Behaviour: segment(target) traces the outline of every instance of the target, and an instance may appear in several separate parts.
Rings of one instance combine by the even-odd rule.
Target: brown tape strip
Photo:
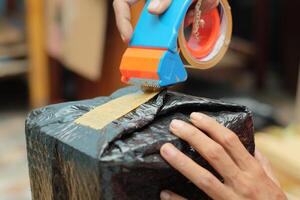
[[[199,60],[190,55],[189,51],[185,45],[185,38],[183,28],[183,23],[179,31],[178,40],[179,45],[180,49],[180,53],[182,58],[185,62],[187,64],[186,67],[191,68],[201,69],[205,69],[210,68],[216,65],[223,57],[228,49],[232,34],[232,17],[230,5],[229,5],[227,0],[220,0],[220,4],[222,9],[224,13],[222,14],[224,15],[223,20],[226,20],[226,26],[222,33],[224,34],[224,41],[216,54],[211,59],[204,61]]]
[[[118,98],[111,101],[107,103],[97,107],[80,117],[75,121],[75,123],[93,128],[94,129],[100,130],[113,121],[125,115],[148,101],[156,95],[159,93],[157,92],[152,92],[146,93],[142,92],[138,92],[138,93],[129,94]]]

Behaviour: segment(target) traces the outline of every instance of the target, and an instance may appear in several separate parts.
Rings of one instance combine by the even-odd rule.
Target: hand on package
[[[115,13],[117,26],[119,30],[121,37],[124,42],[129,42],[132,36],[133,30],[133,28],[130,21],[131,17],[130,11],[130,7],[140,0],[114,0],[113,5]],[[172,1],[173,0],[151,0],[150,5],[149,3],[148,9],[150,13],[158,15],[163,13],[169,6]],[[210,10],[218,5],[219,1],[220,0],[203,0],[201,7],[202,12],[204,12]]]
[[[255,200],[285,200],[287,199],[272,171],[271,167],[267,159],[265,158],[256,150],[254,157],[247,151],[235,133],[220,124],[212,118],[206,115],[199,113],[192,113],[190,117],[191,124],[178,120],[173,120],[170,126],[170,131],[174,134],[187,142],[202,156],[206,159],[223,178],[224,182],[220,181],[211,173],[196,163],[171,144],[164,144],[161,148],[161,155],[168,163],[185,176],[199,188],[212,198],[219,200],[244,200],[248,199]],[[161,191],[161,200],[183,200],[186,199],[170,191]]]

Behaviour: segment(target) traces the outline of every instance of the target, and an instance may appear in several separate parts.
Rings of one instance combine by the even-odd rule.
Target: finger
[[[241,142],[236,134],[227,128],[218,123],[216,120],[204,114],[200,113],[193,113],[190,115],[190,119],[193,124],[201,130],[205,132],[207,134],[215,141],[221,145],[228,153],[231,157],[242,170],[246,170],[252,167],[255,163],[255,159],[249,153]]]
[[[160,194],[160,199],[163,200],[187,200],[187,199],[170,191],[164,190],[166,191],[162,191]]]
[[[257,148],[255,151],[255,158],[259,163],[264,170],[266,174],[267,174],[269,178],[271,178],[276,185],[280,187],[280,184],[273,171],[271,165],[269,161],[266,157],[262,155],[260,151]]]
[[[131,38],[133,30],[130,19],[131,19],[130,10],[130,6],[137,2],[139,0],[114,0],[113,5],[115,13],[116,21],[116,23],[122,39],[125,42],[129,42]]]
[[[207,160],[213,167],[215,169],[223,176],[225,180],[234,180],[239,172],[240,171],[234,162],[226,152],[222,146],[218,144],[206,135],[201,131],[192,125],[180,120],[173,120],[170,126],[170,130],[177,136],[188,142],[191,146]]]
[[[151,0],[150,4],[149,2],[148,10],[150,13],[158,15],[163,13],[169,6],[171,4],[172,0]]]
[[[209,11],[218,6],[219,2],[219,0],[205,0],[202,2],[201,9],[204,13],[205,12]]]
[[[192,23],[193,25],[194,19],[194,10],[189,10],[186,15],[185,19],[184,20],[184,28],[185,28],[191,25]]]
[[[199,188],[207,194],[214,199],[226,199],[226,197],[229,197],[229,189],[207,170],[200,166],[184,154],[171,144],[167,143],[162,146],[160,150],[162,157],[172,166],[192,182]]]

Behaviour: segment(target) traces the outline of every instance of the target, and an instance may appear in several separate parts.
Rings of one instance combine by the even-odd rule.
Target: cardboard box
[[[67,68],[90,80],[97,80],[101,77],[104,52],[105,51],[104,46],[107,41],[105,40],[106,36],[107,14],[109,1],[103,0],[47,0],[46,5],[46,17],[48,37],[47,48],[50,55],[60,60]]]

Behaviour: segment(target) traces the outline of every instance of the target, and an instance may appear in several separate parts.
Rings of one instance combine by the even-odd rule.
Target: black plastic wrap
[[[205,113],[215,118],[220,123],[234,131],[239,137],[249,152],[253,155],[254,147],[253,124],[251,114],[246,107],[210,99],[195,97],[173,92],[164,91],[132,112],[113,122],[101,130],[95,130],[91,128],[76,124],[75,120],[95,107],[128,93],[135,92],[139,89],[132,87],[119,90],[109,97],[101,97],[89,100],[52,105],[32,111],[28,116],[26,122],[26,133],[28,157],[32,194],[33,199],[98,199],[109,200],[113,199],[122,200],[150,200],[159,199],[159,194],[162,189],[169,189],[191,199],[208,199],[208,197],[180,174],[174,170],[160,157],[159,152],[161,145],[170,141],[186,154],[206,168],[215,173],[205,160],[187,144],[169,132],[169,124],[172,119],[181,119],[187,121],[191,112],[197,111]]]

